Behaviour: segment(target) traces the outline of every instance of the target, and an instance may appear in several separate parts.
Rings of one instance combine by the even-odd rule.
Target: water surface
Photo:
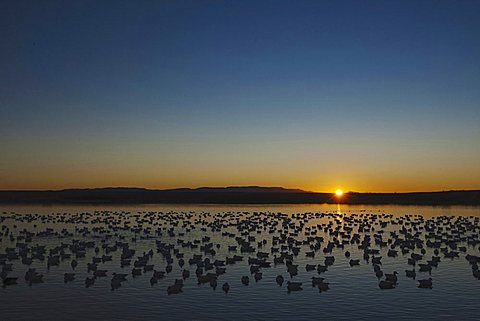
[[[274,279],[279,273],[289,280],[284,264],[262,269],[263,279],[258,282],[253,281],[246,258],[255,254],[244,253],[244,261],[227,267],[227,273],[218,277],[219,285],[215,291],[207,284],[199,286],[196,281],[195,268],[186,264],[192,275],[185,283],[182,294],[167,295],[166,287],[182,276],[176,260],[173,264],[173,271],[155,285],[150,286],[150,273],[134,278],[129,276],[119,289],[112,291],[109,278],[98,278],[93,287],[86,288],[84,282],[87,273],[86,265],[96,253],[88,252],[85,259],[80,259],[75,282],[64,284],[63,273],[72,271],[69,259],[47,269],[45,262],[35,262],[31,265],[44,275],[44,283],[28,285],[23,278],[28,267],[15,260],[11,274],[19,277],[18,285],[0,288],[1,320],[233,320],[277,320],[281,319],[298,320],[330,319],[339,320],[383,320],[387,319],[420,320],[478,320],[480,313],[478,301],[480,282],[472,276],[471,267],[465,258],[465,254],[480,255],[478,246],[469,246],[466,253],[461,253],[459,258],[442,260],[438,268],[432,271],[433,289],[418,289],[416,280],[406,278],[404,270],[413,268],[407,264],[407,255],[391,258],[386,255],[387,247],[382,249],[382,270],[389,273],[395,270],[399,272],[398,286],[392,290],[380,290],[371,264],[361,260],[360,266],[350,267],[344,253],[348,249],[354,258],[362,259],[362,252],[354,245],[347,245],[344,250],[335,248],[331,254],[336,258],[334,265],[323,275],[330,283],[330,290],[322,293],[310,284],[310,278],[319,274],[305,271],[305,264],[323,264],[324,253],[319,251],[314,258],[305,257],[305,252],[310,250],[306,244],[294,261],[299,265],[299,273],[292,281],[303,282],[303,291],[288,293],[285,284],[279,288]],[[67,217],[85,212],[105,211],[123,213],[138,220],[153,212],[160,216],[173,212],[191,213],[194,218],[213,220],[217,214],[247,212],[265,216],[281,213],[292,215],[299,213],[340,213],[347,216],[354,214],[392,214],[394,218],[409,215],[421,215],[426,219],[444,216],[480,217],[480,207],[472,207],[305,205],[63,205],[46,206],[25,205],[0,205],[0,211],[5,219],[2,223],[17,235],[18,230],[40,231],[50,228],[61,233],[63,228],[75,235],[60,239],[56,236],[34,239],[31,245],[42,244],[49,248],[78,239],[90,239],[101,245],[103,240],[109,244],[115,243],[116,237],[112,230],[107,240],[104,234],[83,236],[75,231],[76,223],[45,221],[19,222],[12,218],[18,215],[35,214]],[[213,243],[222,245],[212,260],[234,255],[227,251],[227,245],[237,245],[234,239],[207,229],[207,231],[196,230],[186,234],[182,239],[200,239],[205,235],[210,236]],[[135,233],[121,231],[137,254],[156,248],[155,240],[176,244],[177,237],[169,237],[166,233],[155,238],[130,241]],[[100,265],[111,273],[131,273],[131,267],[119,268],[119,253],[113,253],[113,260]],[[260,233],[252,232],[257,241],[266,239],[268,243],[261,251],[269,252],[272,237],[266,230]],[[167,264],[160,254],[154,253],[151,263],[161,271]],[[0,252],[4,253],[6,247],[15,247],[17,240],[12,242],[4,236],[0,244]],[[240,278],[244,275],[250,275],[250,286],[241,285]],[[222,291],[221,285],[227,281],[231,288],[227,295]],[[102,226],[109,230],[109,222],[97,222],[88,226]],[[186,261],[197,251],[184,249]],[[322,220],[310,220],[306,225],[315,225]],[[331,237],[326,233],[318,233],[328,241]],[[396,230],[398,226],[389,226],[385,231]],[[427,249],[426,256],[432,256],[432,249]],[[428,278],[429,274],[420,274],[418,278]],[[304,239],[305,235],[299,235],[297,239]],[[212,216],[201,216],[210,212]]]

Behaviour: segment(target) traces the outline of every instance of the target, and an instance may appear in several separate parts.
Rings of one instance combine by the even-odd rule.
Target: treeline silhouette
[[[191,189],[186,188],[163,190],[154,190],[139,188],[107,188],[85,189],[74,189],[35,191],[0,191],[0,203],[36,203],[40,204],[57,203],[116,203],[120,204],[135,203],[147,203],[222,204],[314,204],[329,203],[334,204],[338,203],[345,204],[394,204],[417,205],[480,205],[480,190],[429,192],[397,193],[363,193],[349,192],[338,198],[332,193],[323,193],[309,192],[296,189],[287,189],[276,187],[252,187],[203,188]]]

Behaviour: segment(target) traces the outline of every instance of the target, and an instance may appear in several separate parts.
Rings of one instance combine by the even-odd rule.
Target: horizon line
[[[161,188],[148,188],[144,187],[122,186],[85,187],[70,187],[54,189],[0,189],[0,192],[58,192],[70,190],[91,190],[114,189],[133,189],[149,191],[164,191],[185,190],[189,190],[193,191],[203,189],[213,189],[246,188],[280,189],[288,191],[296,191],[305,193],[326,194],[334,194],[335,191],[330,192],[305,190],[300,188],[290,188],[279,186],[244,185],[229,185],[225,186],[209,186],[187,187]],[[447,189],[441,190],[417,191],[404,191],[386,192],[376,191],[372,192],[352,191],[344,191],[344,194],[402,194],[425,193],[457,192],[480,191],[480,187],[475,189]]]

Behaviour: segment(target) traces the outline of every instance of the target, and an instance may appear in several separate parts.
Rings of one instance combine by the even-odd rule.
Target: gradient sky
[[[0,189],[51,189],[75,187],[130,186],[154,188],[242,185],[284,186],[316,191],[332,191],[338,187],[356,191],[412,191],[480,188],[480,1],[67,1],[27,1],[7,0],[0,3]]]

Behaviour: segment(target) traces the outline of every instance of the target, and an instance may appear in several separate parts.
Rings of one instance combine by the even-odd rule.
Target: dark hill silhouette
[[[399,193],[360,193],[352,192],[346,193],[339,199],[332,193],[320,193],[304,191],[297,189],[287,189],[279,187],[264,187],[254,186],[238,187],[234,186],[221,188],[213,187],[205,187],[193,189],[187,188],[155,190],[140,188],[127,188],[123,187],[111,188],[76,189],[52,190],[38,191],[34,190],[28,191],[0,191],[0,203],[119,203],[150,203],[235,204],[310,204],[331,203],[354,204],[388,204],[423,205],[480,205],[480,190],[429,192]]]

